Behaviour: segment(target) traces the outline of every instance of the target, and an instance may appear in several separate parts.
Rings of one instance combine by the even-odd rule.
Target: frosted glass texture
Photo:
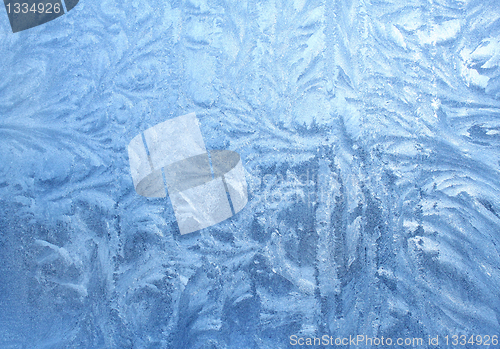
[[[500,334],[500,2],[496,0],[386,0],[289,0],[237,1],[203,0],[98,1],[82,0],[69,13],[48,22],[13,34],[6,10],[0,16],[0,348],[240,348],[291,349],[291,338],[333,337],[342,339],[360,335],[372,338],[423,338],[422,348],[446,348],[445,336],[465,335],[475,341],[462,347],[481,348],[478,338]],[[167,127],[170,119],[195,112],[201,136],[189,139],[198,145],[193,154],[185,154],[183,129]],[[240,154],[227,174],[216,176],[217,150]],[[164,131],[177,142],[164,154],[160,133],[144,132],[166,121]],[[181,158],[204,155],[193,164],[176,164],[170,152],[177,147]],[[182,235],[178,221],[184,219],[193,229],[204,228]],[[153,141],[153,155],[149,161],[142,136]],[[193,201],[204,202],[198,216],[193,214]],[[233,183],[244,172],[247,185]],[[166,188],[161,167],[172,181]],[[439,335],[439,346],[428,344]],[[363,341],[356,348],[371,347]]]

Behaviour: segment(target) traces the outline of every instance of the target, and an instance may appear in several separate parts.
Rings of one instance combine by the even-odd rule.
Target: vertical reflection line
[[[165,171],[163,167],[161,169],[163,180],[164,185],[166,193],[168,194],[168,190],[166,178]]]
[[[224,177],[224,174],[221,175],[222,182],[223,180],[224,187],[228,201],[233,217],[235,214],[235,212],[229,192],[227,184]],[[214,180],[215,176],[215,173],[211,157],[209,150],[205,151],[207,152],[209,160],[212,177]]]
[[[224,176],[222,176],[222,179],[226,193],[227,198],[230,206],[233,217],[236,214],[234,208],[229,192],[227,184],[225,180]]]
[[[143,143],[148,157],[148,161],[152,172],[153,170],[154,172],[154,167],[152,161],[150,153],[145,137],[144,133],[141,133]]]
[[[65,0],[61,0],[62,5],[64,12],[65,13],[69,12],[68,11],[65,3]]]

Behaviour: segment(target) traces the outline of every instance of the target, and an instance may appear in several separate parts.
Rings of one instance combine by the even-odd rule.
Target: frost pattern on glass
[[[500,330],[500,101],[499,1],[458,1],[266,0],[261,2],[205,0],[130,2],[108,0],[80,2],[67,16],[14,35],[6,18],[0,22],[0,301],[0,347],[193,348],[289,348],[289,335],[420,337],[459,334],[498,334]],[[127,145],[137,134],[167,119],[193,111],[198,114],[207,149],[231,149],[241,154],[248,182],[249,200],[241,214],[199,233],[180,236],[169,200],[140,198],[134,191],[126,154]]]

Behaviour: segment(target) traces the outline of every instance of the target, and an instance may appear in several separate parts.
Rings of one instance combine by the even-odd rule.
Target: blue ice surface
[[[444,335],[491,336],[500,334],[500,3],[496,0],[385,1],[337,0],[293,0],[233,1],[211,0],[81,1],[70,13],[39,27],[13,34],[2,7],[0,16],[0,348],[292,348],[290,336],[309,338],[326,335],[338,338],[360,335],[381,338],[424,338],[424,347],[445,347]],[[240,152],[247,175],[250,199],[244,210],[224,223],[181,237],[168,199],[147,199],[134,192],[126,148],[132,138],[158,122],[196,111],[208,149],[227,149]],[[440,336],[439,346],[428,346],[428,337]]]

